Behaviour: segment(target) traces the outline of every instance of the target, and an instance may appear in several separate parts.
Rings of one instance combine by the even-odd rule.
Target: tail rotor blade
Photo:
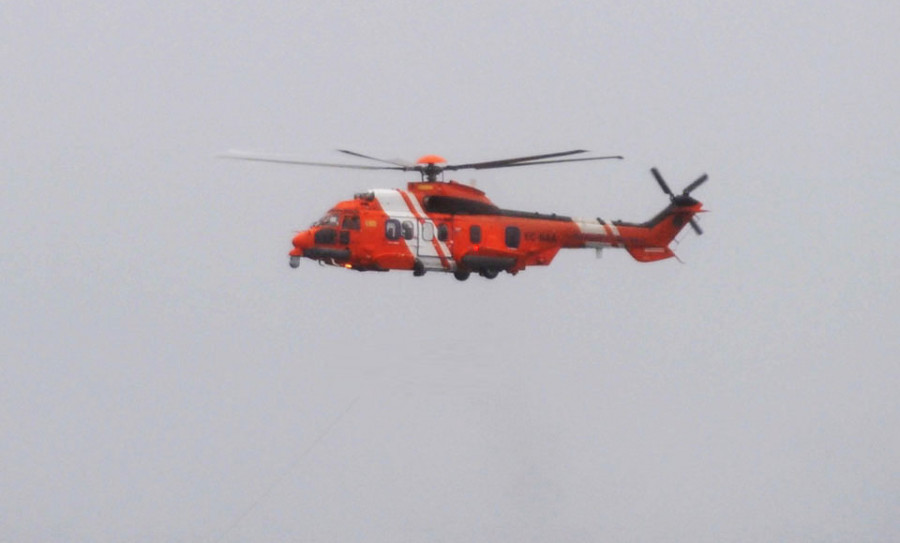
[[[698,235],[702,235],[703,231],[698,224],[695,219],[691,218],[689,222],[689,223],[693,229]]]
[[[694,190],[705,182],[706,182],[708,178],[707,174],[703,174],[703,175],[686,187],[683,192],[684,195],[688,195]]]
[[[663,191],[671,197],[674,197],[674,194],[664,180],[658,170],[654,167],[655,168],[651,168],[651,172]]]

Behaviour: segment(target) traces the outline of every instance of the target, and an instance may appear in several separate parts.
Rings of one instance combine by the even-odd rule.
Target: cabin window
[[[449,233],[449,227],[445,224],[439,224],[437,231],[437,236],[439,241],[444,242],[448,241]]]
[[[401,228],[400,221],[393,219],[388,219],[385,223],[385,234],[386,238],[390,241],[395,241],[399,239],[401,234]]]
[[[314,243],[318,245],[321,244],[334,244],[336,237],[336,230],[331,228],[323,228],[316,231],[314,235]]]
[[[521,235],[520,228],[513,226],[508,226],[505,231],[505,237],[506,245],[510,248],[518,248],[520,244]]]
[[[433,223],[426,222],[422,224],[422,230],[421,237],[422,235],[422,240],[427,241],[432,241],[434,237],[434,227]]]
[[[348,215],[344,217],[342,224],[342,228],[346,230],[360,230],[360,217],[357,215]]]
[[[482,231],[480,225],[473,225],[469,227],[470,242],[476,244],[481,243],[482,237]]]
[[[414,223],[408,220],[403,222],[401,227],[402,231],[402,235],[404,239],[408,240],[412,240],[414,237]]]

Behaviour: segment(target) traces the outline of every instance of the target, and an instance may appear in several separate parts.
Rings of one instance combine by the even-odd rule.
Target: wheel
[[[426,272],[424,264],[419,260],[417,259],[414,264],[413,275],[417,277],[423,276]]]
[[[493,269],[488,268],[488,269],[481,270],[480,275],[488,279],[493,279],[497,277],[499,273],[499,270]]]
[[[458,270],[453,272],[455,278],[460,281],[464,281],[468,279],[470,275],[470,271],[464,271]]]
[[[300,257],[296,256],[291,256],[290,259],[289,263],[291,268],[298,268],[300,264]]]

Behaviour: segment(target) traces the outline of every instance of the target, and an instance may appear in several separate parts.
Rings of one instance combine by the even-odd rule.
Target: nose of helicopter
[[[296,234],[293,239],[292,242],[294,249],[290,251],[290,265],[295,268],[299,266],[300,258],[303,254],[305,250],[307,250],[313,246],[313,237],[311,232],[307,231],[303,231]]]
[[[293,237],[292,243],[294,247],[294,251],[291,253],[299,252],[300,254],[313,246],[313,234],[308,230],[299,232]]]

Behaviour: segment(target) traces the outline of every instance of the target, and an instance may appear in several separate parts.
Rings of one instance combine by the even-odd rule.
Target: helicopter
[[[650,172],[671,202],[656,215],[645,222],[606,221],[600,218],[584,219],[555,214],[510,210],[497,207],[479,188],[444,178],[444,172],[471,169],[476,170],[617,159],[623,156],[562,158],[589,152],[583,149],[481,162],[450,164],[439,155],[425,155],[413,163],[400,160],[386,160],[342,149],[343,154],[379,163],[375,165],[300,161],[286,156],[231,151],[218,155],[223,158],[308,166],[370,170],[414,171],[420,173],[420,180],[408,182],[406,189],[374,189],[355,194],[353,199],[337,203],[307,230],[296,233],[289,256],[290,267],[297,268],[304,257],[321,264],[359,271],[407,270],[417,277],[430,272],[452,273],[457,280],[465,281],[474,273],[492,280],[502,271],[514,275],[530,266],[548,266],[561,249],[594,248],[598,255],[605,248],[623,248],[638,262],[655,262],[676,256],[668,245],[687,224],[699,235],[703,233],[694,216],[706,210],[690,193],[709,179],[705,173],[685,187],[680,194],[674,194],[656,167]]]

